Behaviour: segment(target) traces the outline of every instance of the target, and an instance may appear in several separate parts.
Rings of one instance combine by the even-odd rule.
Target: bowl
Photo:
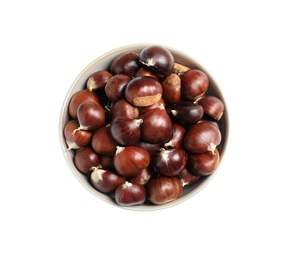
[[[108,69],[113,59],[124,52],[129,51],[134,51],[139,52],[144,48],[153,44],[135,44],[118,48],[106,53],[93,61],[79,74],[68,91],[64,100],[60,116],[59,129],[61,148],[65,159],[70,169],[79,182],[90,192],[98,198],[114,206],[127,209],[141,211],[145,211],[163,209],[173,206],[183,202],[192,197],[205,187],[217,173],[223,161],[228,141],[229,123],[227,107],[223,94],[218,85],[208,71],[192,58],[178,50],[168,46],[164,46],[172,53],[176,62],[187,66],[193,69],[199,69],[206,73],[209,78],[209,86],[207,94],[216,96],[221,99],[225,106],[224,114],[218,123],[222,136],[221,144],[217,146],[220,156],[220,160],[219,165],[215,171],[211,175],[203,177],[195,184],[184,187],[182,195],[177,199],[171,202],[161,205],[145,204],[134,206],[124,207],[117,204],[114,199],[109,196],[98,191],[91,185],[87,176],[78,171],[73,162],[74,154],[73,150],[67,151],[67,145],[63,133],[64,128],[69,119],[68,106],[72,95],[76,92],[86,87],[87,80],[91,74],[98,70],[104,69]]]

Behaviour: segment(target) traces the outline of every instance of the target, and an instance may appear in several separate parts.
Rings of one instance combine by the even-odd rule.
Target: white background
[[[243,259],[288,259],[287,245],[288,237],[287,210],[288,184],[287,91],[288,52],[287,27],[288,21],[286,1],[149,1],[34,1],[1,1],[0,8],[0,63],[1,67],[0,104],[1,113],[0,238],[0,259],[6,259],[150,259]],[[69,88],[76,77],[92,60],[111,50],[125,45],[146,42],[168,45],[185,53],[194,58],[210,72],[220,86],[226,99],[230,120],[230,143],[225,159],[217,174],[204,190],[184,203],[164,210],[149,212],[137,212],[116,208],[93,196],[76,179],[67,166],[60,148],[58,125],[62,103]]]

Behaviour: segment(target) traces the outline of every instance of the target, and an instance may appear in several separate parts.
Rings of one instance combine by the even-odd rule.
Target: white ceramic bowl
[[[72,151],[67,151],[67,145],[63,133],[64,125],[69,121],[68,107],[71,96],[76,92],[86,87],[86,81],[93,72],[103,69],[108,69],[113,59],[122,53],[128,51],[136,51],[140,52],[143,48],[152,44],[136,44],[122,47],[109,52],[96,59],[85,68],[78,76],[68,91],[63,104],[60,116],[60,120],[59,127],[61,147],[66,161],[72,172],[81,184],[94,195],[112,205],[127,209],[143,211],[151,210],[162,209],[179,204],[190,198],[205,187],[208,184],[218,171],[223,159],[226,149],[228,141],[229,124],[227,108],[223,94],[218,86],[207,70],[198,63],[195,60],[183,53],[170,47],[166,46],[174,56],[175,62],[185,65],[191,68],[196,68],[202,70],[208,75],[210,83],[207,93],[219,97],[223,102],[225,106],[225,111],[222,118],[218,123],[222,134],[222,139],[221,144],[217,147],[220,154],[220,162],[218,167],[213,174],[203,178],[200,181],[193,185],[185,186],[182,195],[175,201],[162,205],[156,205],[148,204],[126,207],[118,206],[113,198],[94,189],[85,175],[78,171],[73,162],[74,152]]]

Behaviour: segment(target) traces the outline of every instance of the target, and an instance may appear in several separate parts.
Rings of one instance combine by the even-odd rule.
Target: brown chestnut
[[[170,177],[179,175],[180,172],[186,167],[187,161],[187,156],[184,150],[179,148],[172,149],[166,150],[162,147],[159,152],[152,157],[152,165],[156,172],[160,174],[161,175]]]
[[[103,89],[108,81],[112,76],[112,75],[109,71],[105,70],[101,70],[94,72],[88,79],[87,83],[86,84],[88,90],[93,91],[99,89]]]
[[[81,90],[73,94],[70,100],[68,109],[69,111],[70,116],[74,119],[77,119],[77,111],[78,107],[82,102],[87,101],[92,101],[96,103],[101,104],[99,99],[97,95],[93,92],[92,92],[87,89],[83,89],[85,90]]]
[[[101,167],[102,168],[108,170],[115,170],[113,160],[113,156],[101,155],[99,156],[99,160]]]
[[[174,73],[180,76],[181,75],[185,72],[191,69],[191,68],[188,67],[182,64],[175,62],[174,61],[173,72]]]
[[[115,200],[118,205],[123,206],[127,206],[140,205],[144,203],[146,199],[146,192],[145,188],[141,185],[136,184],[126,181],[125,183],[117,187],[115,191]]]
[[[139,61],[139,53],[135,52],[125,52],[121,54],[114,59],[111,64],[110,69],[113,75],[120,74],[124,74],[132,78],[133,77],[136,75],[137,71],[141,68],[141,64]]]
[[[141,140],[145,142],[157,144],[157,143],[161,143],[163,144],[169,141],[172,135],[173,127],[172,121],[171,120],[166,111],[164,106],[161,103],[160,106],[157,108],[149,110],[144,113],[140,115],[140,117],[143,121],[143,122],[140,127],[141,133]]]
[[[144,149],[137,146],[127,146],[125,147],[121,146],[117,146],[117,149],[114,158],[114,166],[116,170],[121,176],[128,177],[134,176],[144,169],[147,168],[150,163],[150,156],[148,152]]]
[[[152,105],[144,107],[140,107],[138,108],[139,112],[139,115],[144,113],[149,110],[156,108],[163,108],[163,105],[165,109],[166,105],[165,102],[161,97],[160,100],[155,103]]]
[[[212,123],[207,121],[208,122],[200,122],[191,127],[187,132],[184,138],[183,144],[186,151],[193,153],[203,153],[209,151],[213,153],[215,152],[216,147],[220,144],[221,140],[221,133],[218,127],[216,126]]]
[[[164,146],[166,149],[173,148],[181,148],[184,137],[186,133],[186,129],[181,125],[176,123],[173,123],[173,127],[172,136],[170,140],[166,143],[165,142]]]
[[[133,105],[132,105],[124,99],[121,99],[114,103],[111,109],[111,120],[112,120],[118,117],[124,117],[132,119],[138,118],[139,114],[139,112],[138,108]]]
[[[145,186],[153,176],[155,172],[149,167],[148,167],[144,169],[136,175],[130,178],[129,177],[129,182],[136,184],[143,185]]]
[[[194,103],[196,103],[202,106],[205,114],[216,120],[220,120],[223,114],[224,110],[224,105],[222,101],[218,98],[214,96],[208,95],[204,95],[195,101]]]
[[[140,138],[140,126],[143,121],[142,119],[133,119],[122,117],[117,117],[111,121],[110,128],[111,134],[112,136],[116,141],[117,142],[122,145],[135,145],[139,142]]]
[[[109,193],[114,191],[118,186],[123,184],[126,180],[126,178],[122,177],[115,173],[111,171],[94,167],[90,178],[91,183],[93,187],[100,191],[104,193]]]
[[[105,92],[107,96],[110,100],[111,101],[115,102],[120,99],[124,98],[124,90],[126,86],[131,79],[129,76],[122,74],[119,74],[115,75],[109,79],[105,87]]]
[[[154,204],[159,204],[157,205],[165,204],[172,201],[176,200],[182,193],[183,189],[183,187],[179,178],[175,177],[156,176],[152,179],[151,179],[147,185],[147,197],[150,202]]]
[[[135,106],[144,107],[152,105],[158,101],[159,101],[162,95],[162,87],[160,83],[152,77],[143,76],[141,77],[137,77],[131,80],[127,85],[125,89],[125,97],[128,102]]]
[[[138,144],[138,146],[144,149],[149,153],[151,159],[157,152],[158,154],[159,150],[162,146],[162,144],[160,143],[156,143],[156,144],[140,141]]]
[[[106,125],[96,130],[92,137],[92,147],[95,152],[101,155],[105,155],[112,156],[114,155],[116,151],[116,147],[118,144],[114,139],[111,134],[110,129],[110,125]]]
[[[147,76],[151,77],[157,80],[158,80],[158,76],[156,72],[153,71],[148,69],[149,68],[144,67],[140,69],[139,70],[136,74],[136,77]]]
[[[162,46],[153,45],[151,46],[146,47],[140,52],[139,59],[140,57],[140,62],[145,65],[152,69],[165,76],[168,76],[172,73],[174,65],[174,58],[170,51],[166,48]]]
[[[180,100],[181,94],[181,81],[180,77],[176,74],[172,73],[172,74],[165,78],[161,83],[163,91],[163,93],[162,97],[165,101],[166,102],[170,104],[175,104]]]
[[[87,174],[91,172],[92,171],[92,167],[100,167],[100,162],[99,157],[97,153],[95,153],[93,149],[89,147],[85,147],[75,152],[74,162],[77,169],[81,172]]]
[[[78,107],[77,112],[77,117],[80,125],[79,129],[88,130],[95,130],[99,128],[104,125],[105,119],[105,112],[101,105],[92,101],[86,101],[81,103]]]
[[[68,146],[67,150],[76,149],[87,146],[90,142],[91,141],[92,133],[91,131],[82,130],[78,130],[80,126],[78,120],[74,119],[72,119],[66,123],[64,130],[64,135]]]
[[[181,182],[183,187],[185,187],[185,186],[194,184],[202,177],[198,175],[198,176],[191,173],[187,168],[186,166],[180,173],[177,177],[179,178]]]
[[[193,174],[202,176],[211,175],[218,166],[220,157],[219,154],[217,147],[214,151],[214,153],[208,152],[196,154],[189,154],[188,157],[188,161],[187,166],[189,169]]]
[[[184,73],[180,76],[181,80],[181,92],[183,97],[188,100],[193,101],[203,95],[204,95],[207,90],[209,85],[209,81],[208,77],[203,71],[195,69],[191,70],[189,70]]]
[[[170,112],[177,122],[185,126],[188,126],[196,123],[202,119],[204,112],[203,107],[197,104],[188,101],[186,102],[181,102],[176,105]]]

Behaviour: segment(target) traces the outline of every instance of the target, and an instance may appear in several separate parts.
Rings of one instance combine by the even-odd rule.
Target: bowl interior
[[[76,92],[86,87],[87,80],[91,74],[98,70],[104,69],[108,69],[113,59],[125,51],[135,51],[140,52],[145,47],[152,44],[138,44],[136,45],[131,45],[116,49],[109,52],[96,59],[87,66],[79,75],[75,80],[67,93],[61,110],[59,127],[61,147],[62,150],[67,163],[73,173],[80,183],[89,191],[97,197],[112,205],[119,207],[114,200],[114,199],[109,196],[98,191],[90,185],[89,181],[85,175],[78,171],[73,162],[74,155],[74,151],[67,151],[67,145],[63,133],[64,128],[69,119],[68,108],[71,96]],[[162,205],[158,205],[146,204],[137,206],[121,207],[133,210],[153,210],[166,208],[180,203],[193,196],[208,184],[209,181],[214,177],[220,166],[223,160],[228,140],[228,115],[227,108],[224,97],[218,86],[207,70],[204,68],[194,60],[183,53],[170,47],[166,46],[174,56],[176,62],[180,63],[194,69],[199,69],[205,72],[209,78],[209,87],[207,93],[220,98],[223,102],[225,106],[225,110],[221,119],[218,123],[222,134],[222,139],[221,144],[217,147],[220,154],[220,162],[218,167],[213,174],[203,178],[198,182],[193,185],[185,186],[182,195],[175,201]]]

